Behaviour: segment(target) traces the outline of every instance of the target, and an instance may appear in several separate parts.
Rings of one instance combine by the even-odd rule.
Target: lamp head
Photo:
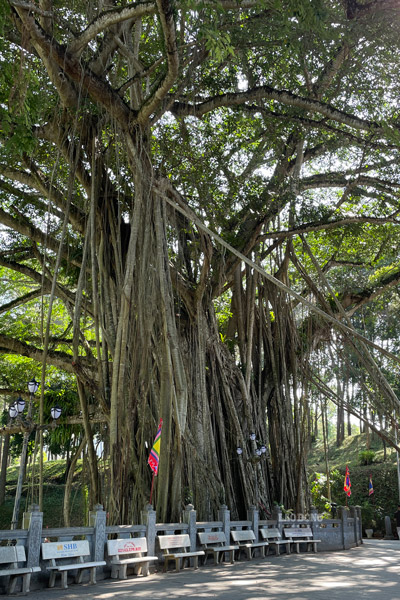
[[[32,378],[27,384],[30,394],[35,394],[39,386],[39,383],[34,379],[36,378]]]
[[[20,397],[16,400],[15,404],[19,414],[23,412],[26,404],[24,399]]]
[[[18,409],[15,402],[9,406],[9,415],[12,420],[18,416]]]
[[[62,413],[62,411],[61,407],[57,404],[57,405],[51,408],[51,417],[55,420],[59,419]]]

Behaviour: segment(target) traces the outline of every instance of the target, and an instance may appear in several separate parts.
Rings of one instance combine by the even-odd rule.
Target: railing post
[[[318,535],[317,531],[318,527],[317,522],[318,524],[318,512],[316,508],[317,507],[311,506],[310,511],[310,524],[314,537]]]
[[[251,521],[252,525],[252,529],[255,535],[255,541],[258,542],[259,540],[259,512],[256,506],[255,505],[251,505],[248,510],[247,513],[247,520]]]
[[[350,549],[350,545],[348,542],[347,530],[348,528],[348,508],[344,506],[340,507],[340,515],[342,531],[342,541],[343,549],[345,550]]]
[[[94,532],[92,548],[92,560],[96,561],[100,561],[104,560],[104,551],[106,539],[106,513],[103,509],[103,507],[100,503],[94,506],[94,511],[91,511],[91,515],[94,522]]]
[[[43,513],[39,509],[38,505],[35,504],[30,506],[30,517],[28,530],[27,547],[27,567],[38,567],[40,562],[40,554],[43,520]]]
[[[359,546],[360,544],[358,536],[358,518],[357,509],[355,506],[351,506],[353,507],[350,507],[350,517],[353,518],[353,527],[354,535],[356,546]]]
[[[230,543],[230,511],[226,505],[221,505],[218,511],[218,520],[223,522],[222,523],[222,531],[224,532],[227,542],[228,546]]]
[[[281,534],[282,534],[282,528],[283,530],[282,521],[282,511],[279,505],[274,505],[272,509],[272,520],[276,522],[276,526]]]
[[[146,535],[148,551],[148,555],[154,556],[155,554],[156,525],[156,512],[151,504],[147,504],[145,508],[141,512],[141,523],[146,526]]]
[[[357,513],[358,533],[358,537],[360,545],[364,544],[363,543],[362,538],[362,521],[361,506],[357,506],[356,509],[357,509]]]
[[[190,547],[191,551],[195,551],[197,544],[196,535],[197,531],[196,524],[196,512],[192,504],[188,504],[183,512],[183,522],[189,525],[188,531],[190,539]]]

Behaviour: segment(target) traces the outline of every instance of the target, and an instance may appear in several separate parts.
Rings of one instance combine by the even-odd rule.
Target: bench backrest
[[[224,532],[198,532],[199,539],[201,544],[206,546],[216,544],[226,544],[226,537]]]
[[[313,533],[310,527],[295,527],[291,528],[284,528],[283,530],[286,538],[303,537],[313,537]]]
[[[15,563],[27,561],[26,560],[25,550],[24,546],[16,546],[0,546],[0,564],[11,563]]]
[[[109,556],[120,555],[135,554],[140,553],[147,553],[147,541],[145,537],[140,538],[123,539],[107,540],[107,551]]]
[[[161,550],[165,550],[167,551],[173,548],[190,548],[190,538],[187,533],[183,533],[178,535],[159,535],[158,538]]]
[[[261,528],[259,531],[263,539],[266,540],[277,538],[279,539],[281,538],[281,534],[278,528]]]
[[[47,560],[54,559],[72,557],[80,557],[90,555],[89,542],[86,540],[80,541],[52,542],[42,543],[42,557]]]
[[[251,530],[242,530],[238,531],[231,531],[231,535],[233,540],[236,542],[242,542],[249,541],[251,542],[255,540],[255,535],[253,531]]]

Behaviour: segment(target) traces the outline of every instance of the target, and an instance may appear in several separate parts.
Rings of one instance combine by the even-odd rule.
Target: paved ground
[[[348,598],[352,600],[363,599],[373,595],[380,600],[400,600],[400,541],[366,540],[362,546],[343,552],[275,556],[218,567],[208,566],[197,570],[187,569],[180,572],[156,573],[146,578],[134,577],[124,581],[104,580],[95,586],[71,584],[68,590],[48,589],[30,592],[28,600],[60,600],[64,599],[101,600],[159,600],[180,599],[207,600],[211,599],[224,600],[341,600]]]

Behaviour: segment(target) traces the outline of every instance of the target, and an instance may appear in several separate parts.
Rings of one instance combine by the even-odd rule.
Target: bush
[[[361,465],[369,465],[374,461],[375,457],[375,452],[372,450],[364,450],[359,453],[358,457]]]
[[[361,512],[363,529],[373,529],[375,532],[378,528],[380,530],[384,530],[384,510],[381,506],[377,506],[373,504],[369,501],[364,501],[361,507]]]

